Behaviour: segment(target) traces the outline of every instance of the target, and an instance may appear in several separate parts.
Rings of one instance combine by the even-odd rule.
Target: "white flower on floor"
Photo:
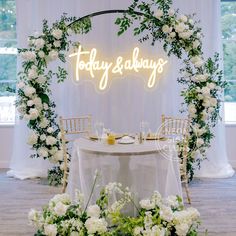
[[[47,145],[51,145],[52,146],[56,144],[57,140],[56,138],[52,136],[48,136],[46,139],[46,141]]]
[[[87,219],[85,223],[85,226],[88,232],[88,234],[103,233],[107,231],[107,225],[108,225],[104,218],[101,219],[92,217],[92,218]]]
[[[62,30],[58,29],[54,29],[52,32],[53,37],[57,39],[57,40],[61,39],[63,34]]]
[[[36,92],[35,88],[27,85],[27,86],[24,87],[24,90],[23,90],[26,97],[32,97],[32,95]]]
[[[101,211],[99,206],[97,205],[92,205],[88,207],[87,211],[87,215],[90,217],[92,217],[99,218]]]
[[[53,50],[49,52],[49,59],[52,60],[56,60],[58,57],[58,52],[55,50]]]
[[[58,202],[54,208],[54,213],[55,211],[56,215],[61,216],[65,215],[66,212],[68,208],[68,205],[63,204],[62,202]]]
[[[44,228],[44,232],[46,236],[56,236],[57,234],[57,226],[53,224],[48,224],[50,225],[45,225]]]
[[[154,203],[149,199],[144,199],[139,202],[139,203],[141,207],[142,208],[148,210],[154,209],[155,207],[155,203]]]
[[[27,144],[28,143],[29,145],[33,145],[36,144],[38,140],[38,136],[35,132],[31,132],[28,138]]]

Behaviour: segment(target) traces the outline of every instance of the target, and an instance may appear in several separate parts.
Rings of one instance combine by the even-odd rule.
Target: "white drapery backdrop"
[[[143,120],[148,121],[152,130],[155,131],[160,124],[160,120],[161,114],[180,116],[179,110],[182,99],[180,95],[181,88],[177,83],[178,72],[182,62],[172,57],[168,59],[168,71],[159,81],[157,88],[153,91],[148,91],[144,89],[144,81],[133,74],[124,75],[124,79],[114,79],[109,90],[105,93],[97,93],[92,83],[84,83],[78,86],[74,84],[71,80],[67,80],[63,85],[55,82],[52,86],[53,94],[53,99],[56,101],[58,114],[69,117],[87,114],[92,114],[93,121],[103,121],[106,127],[118,132],[137,132],[139,129],[139,123]],[[79,17],[97,11],[112,9],[126,9],[130,2],[124,0],[120,1],[102,0],[98,3],[91,0],[72,0],[68,1],[48,0],[17,0],[17,27],[19,47],[24,47],[27,43],[27,36],[34,33],[36,31],[41,32],[42,28],[42,20],[46,19],[51,23],[59,19],[61,15],[65,12],[70,16],[75,16]],[[128,32],[118,38],[116,34],[118,29],[114,24],[114,20],[117,16],[102,16],[92,19],[92,30],[88,35],[80,36],[76,36],[85,48],[90,49],[95,46],[101,55],[111,58],[127,53],[131,54],[132,49],[136,46],[141,47],[141,54],[146,55],[151,58],[158,56],[167,57],[161,48],[160,43],[153,47],[148,42],[139,44],[137,39],[133,38],[132,32]],[[180,8],[181,13],[188,14],[197,13],[197,18],[201,20],[201,26],[205,35],[204,44],[204,52],[206,56],[212,56],[214,51],[221,51],[220,30],[219,26],[220,18],[220,1],[210,0],[205,1],[191,0],[174,0],[174,4],[175,8]],[[40,176],[45,176],[49,165],[48,161],[31,159],[29,157],[30,150],[26,143],[28,132],[23,121],[16,125],[15,131],[14,150],[12,158],[10,175],[21,178]],[[203,177],[229,177],[234,173],[228,162],[225,146],[224,125],[220,123],[215,130],[215,138],[209,151],[207,156],[209,160],[202,162],[202,169],[196,175]]]

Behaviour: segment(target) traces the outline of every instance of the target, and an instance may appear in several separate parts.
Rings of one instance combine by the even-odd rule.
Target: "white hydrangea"
[[[177,197],[173,195],[168,196],[165,200],[165,202],[167,205],[168,206],[175,208],[179,207],[179,203]]]
[[[44,234],[47,236],[56,236],[57,234],[57,226],[53,224],[47,224],[49,225],[45,225],[44,228]]]
[[[24,87],[24,90],[23,90],[26,97],[32,97],[32,95],[36,92],[35,88],[32,87],[27,85],[27,86]]]
[[[155,207],[155,203],[154,203],[149,199],[144,199],[139,202],[139,203],[141,207],[142,208],[148,210],[154,209]]]
[[[54,205],[53,206],[59,202],[63,203],[63,204],[67,205],[71,204],[71,200],[69,194],[65,193],[61,194],[59,194],[55,195],[50,201],[49,204],[50,206]]]
[[[58,52],[55,50],[53,50],[49,52],[49,59],[52,60],[56,60],[58,57]]]
[[[56,144],[57,140],[56,138],[52,136],[48,136],[46,139],[46,143],[47,145],[51,145],[52,146]]]
[[[63,34],[62,30],[58,29],[54,29],[52,32],[53,37],[57,39],[57,40],[61,39]]]
[[[30,145],[32,145],[36,144],[38,140],[38,136],[36,132],[31,132],[29,135],[27,143]]]
[[[175,226],[176,232],[178,236],[186,236],[189,230],[189,225],[185,223],[180,223],[182,224],[179,224]]]
[[[99,206],[97,205],[92,205],[88,207],[87,211],[87,215],[90,217],[92,217],[99,218],[101,211]]]
[[[162,205],[160,209],[160,215],[164,220],[168,222],[172,221],[173,217],[173,213],[170,207],[169,207]]]
[[[61,216],[65,215],[66,212],[68,208],[68,205],[63,204],[62,202],[59,202],[55,205],[54,210],[54,211],[57,216]]]
[[[31,108],[29,111],[30,120],[36,120],[39,116],[39,111],[35,108]]]
[[[102,219],[92,217],[92,218],[87,219],[85,223],[85,226],[88,232],[88,234],[92,234],[99,233],[97,234],[105,233],[107,230],[107,225],[108,225],[106,221],[104,220],[106,219],[100,218]]]

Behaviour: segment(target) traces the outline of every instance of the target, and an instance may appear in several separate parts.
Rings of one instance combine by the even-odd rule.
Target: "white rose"
[[[70,236],[80,236],[79,232],[73,231],[70,233]]]
[[[217,99],[215,98],[210,98],[210,103],[212,107],[218,106],[217,105]]]
[[[55,130],[51,127],[49,127],[47,130],[48,133],[51,133]]]
[[[208,118],[208,113],[205,111],[203,111],[202,114],[202,120],[206,121]]]
[[[169,16],[173,16],[175,13],[174,9],[169,9],[168,12]]]
[[[40,147],[42,148],[39,148],[37,152],[39,156],[44,157],[42,158],[47,158],[48,156],[48,149],[44,147]]]
[[[57,226],[53,224],[48,224],[50,225],[45,225],[44,228],[44,234],[47,236],[56,236],[57,234]]]
[[[46,81],[46,77],[45,77],[41,75],[40,74],[36,80],[39,84],[44,84]]]
[[[58,57],[58,52],[54,50],[53,50],[49,52],[49,58],[52,60],[56,60]]]
[[[174,38],[176,35],[176,33],[174,32],[172,32],[168,35],[172,38]]]
[[[61,216],[65,215],[66,212],[68,208],[68,205],[66,205],[60,202],[58,202],[54,208],[54,213],[55,211],[56,215]]]
[[[165,200],[165,201],[168,206],[176,208],[179,207],[179,203],[177,197],[173,195],[168,196]]]
[[[201,93],[206,96],[208,96],[209,95],[211,90],[207,87],[203,87],[201,90]]]
[[[28,143],[29,145],[33,145],[36,144],[38,140],[38,136],[35,132],[31,132],[28,138],[27,144]]]
[[[210,107],[211,105],[210,100],[209,99],[205,99],[203,103],[203,106],[206,107]]]
[[[24,51],[26,52],[22,52],[21,55],[24,60],[29,61],[34,61],[36,58],[36,54],[34,52],[30,51]]]
[[[63,151],[62,150],[58,150],[54,155],[55,160],[58,161],[62,161],[63,159]]]
[[[191,117],[194,117],[195,116],[197,111],[194,104],[191,104],[188,106],[188,110]]]
[[[202,75],[196,75],[195,77],[195,81],[204,82],[208,79],[208,75],[206,74]]]
[[[49,122],[47,119],[47,118],[44,117],[44,119],[43,117],[39,124],[40,128],[46,128],[48,126]]]
[[[188,224],[184,223],[180,223],[182,224],[179,224],[175,226],[176,232],[178,236],[186,236],[189,230],[189,228]]]
[[[26,97],[32,97],[32,95],[36,92],[35,88],[34,88],[30,86],[25,86],[24,89],[24,93]]]
[[[197,67],[201,67],[204,63],[204,61],[200,58],[202,57],[196,56],[195,56],[191,58],[191,62]]]
[[[46,110],[48,110],[49,106],[48,108],[48,104],[44,103],[43,104],[43,108]]]
[[[39,114],[38,110],[34,108],[31,108],[29,111],[30,120],[36,120],[38,118]]]
[[[155,204],[154,203],[149,200],[151,199],[144,199],[139,202],[139,203],[141,207],[142,208],[148,210],[150,210],[155,208]]]
[[[27,102],[27,106],[31,107],[32,105],[33,107],[34,103],[32,100],[28,100]]]
[[[179,23],[174,27],[176,32],[180,33],[184,32],[185,28],[186,30],[186,25],[183,23]]]
[[[93,217],[91,218],[87,219],[85,223],[85,226],[88,232],[88,234],[95,234],[97,232],[98,234],[103,233],[107,231],[107,225],[108,225],[106,221],[104,220],[106,219],[102,219],[94,218]]]
[[[207,83],[207,87],[212,90],[216,88],[216,84],[211,82],[212,83]]]
[[[59,48],[61,46],[61,42],[60,41],[56,41],[53,43],[55,47]]]
[[[33,79],[37,78],[38,74],[36,70],[34,69],[29,69],[28,72],[28,77],[29,79]]]
[[[25,83],[21,81],[17,84],[17,88],[20,89],[24,88],[25,84]]]
[[[180,16],[180,21],[184,22],[184,23],[188,21],[188,20],[187,16],[183,15]]]
[[[189,31],[185,32],[179,33],[179,37],[183,39],[189,39],[191,37],[192,33],[192,31]]]
[[[59,40],[60,39],[62,38],[62,34],[63,34],[62,30],[58,29],[54,29],[52,32],[53,37]]]
[[[41,107],[42,109],[42,102],[41,98],[37,97],[36,96],[33,100],[34,103],[36,107],[40,109]]]
[[[39,51],[38,54],[38,55],[40,58],[44,58],[45,57],[45,53],[43,51]]]
[[[172,31],[172,28],[167,25],[164,25],[162,28],[163,33],[166,33],[164,34],[169,33]]]
[[[198,47],[200,44],[199,40],[195,40],[193,43],[193,47],[194,49],[198,48]]]
[[[197,138],[196,145],[197,147],[201,147],[204,143],[204,140],[201,138]]]
[[[155,15],[156,17],[156,18],[160,19],[163,15],[163,11],[159,9],[158,9]]]
[[[92,217],[99,218],[101,211],[100,212],[100,207],[97,205],[92,205],[88,207],[87,211],[87,215],[90,217]]]
[[[41,38],[39,38],[35,40],[34,43],[35,46],[37,50],[41,49],[41,47],[42,49],[45,44],[45,41]]]
[[[40,139],[41,141],[45,141],[46,140],[46,136],[47,135],[44,134],[40,135]]]
[[[56,144],[57,140],[56,138],[52,136],[48,136],[46,139],[46,141],[47,145],[51,145],[52,146]]]

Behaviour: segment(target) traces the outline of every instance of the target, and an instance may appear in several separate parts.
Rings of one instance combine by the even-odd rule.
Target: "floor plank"
[[[35,208],[39,209],[48,202],[51,197],[60,192],[59,188],[46,185],[45,181],[37,179],[31,180],[25,180],[23,181],[6,177],[6,170],[0,170],[0,236],[32,236],[34,232],[34,229],[28,225],[27,218],[28,211],[32,208]],[[190,187],[192,202],[192,206],[195,207],[201,212],[202,224],[200,228],[201,235],[204,235],[205,230],[208,229],[208,236],[236,236],[236,176],[226,179],[196,179],[191,183]]]

